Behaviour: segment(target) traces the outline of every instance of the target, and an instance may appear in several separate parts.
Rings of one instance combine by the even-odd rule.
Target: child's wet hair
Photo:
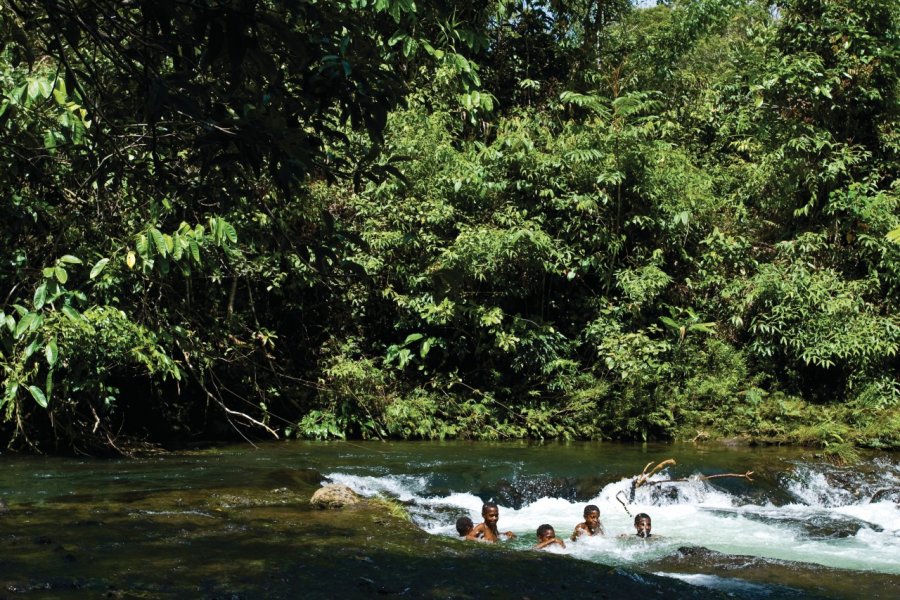
[[[500,510],[497,503],[492,501],[489,501],[484,503],[482,509],[482,513],[484,513],[487,509],[492,508]]]
[[[456,529],[459,535],[463,536],[467,534],[474,528],[474,524],[471,518],[467,516],[462,516],[457,519],[456,524]]]
[[[538,538],[542,538],[545,533],[551,532],[555,532],[554,528],[548,524],[542,524],[536,529],[536,534]]]
[[[653,521],[647,513],[638,513],[634,518],[634,524],[637,525],[642,519],[646,519],[651,522]]]
[[[598,506],[591,504],[590,505],[586,505],[583,512],[583,515],[586,516],[591,513],[594,512],[600,513],[600,510]]]

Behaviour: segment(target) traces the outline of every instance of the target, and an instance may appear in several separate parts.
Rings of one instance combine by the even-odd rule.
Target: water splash
[[[523,486],[533,498],[520,504],[500,502],[500,531],[512,530],[520,537],[510,545],[526,550],[536,542],[536,526],[547,522],[555,528],[558,536],[566,539],[580,521],[585,504],[598,505],[607,536],[567,541],[567,549],[558,551],[584,559],[624,566],[631,566],[660,559],[687,545],[701,546],[730,555],[752,555],[771,559],[819,563],[825,566],[900,574],[900,514],[896,503],[889,500],[871,501],[877,490],[896,485],[900,481],[897,464],[884,463],[862,471],[840,470],[830,465],[794,464],[776,480],[790,503],[761,502],[748,495],[731,492],[696,475],[685,482],[665,483],[673,475],[665,470],[653,476],[647,484],[637,489],[627,515],[615,495],[630,491],[630,477],[604,485],[594,497],[582,502],[572,498],[567,481],[557,480],[561,486],[553,488],[551,477],[541,476],[535,485]],[[482,498],[467,491],[434,493],[426,476],[391,475],[380,477],[349,475],[338,472],[328,475],[331,480],[346,484],[366,495],[387,494],[407,503],[415,523],[432,534],[455,536],[455,519],[464,515],[479,523]],[[649,541],[635,539],[632,516],[640,512],[652,515],[654,538]],[[550,493],[535,498],[534,490],[546,490]]]

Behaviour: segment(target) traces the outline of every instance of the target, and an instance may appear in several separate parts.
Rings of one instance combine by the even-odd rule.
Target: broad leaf
[[[36,310],[40,310],[43,306],[46,300],[47,287],[45,282],[36,289],[33,300],[34,308]]]
[[[57,361],[58,357],[58,347],[55,338],[50,340],[45,348],[45,356],[49,366],[53,367]]]
[[[154,242],[156,248],[159,254],[164,257],[167,255],[167,246],[164,239],[162,232],[155,228],[150,229],[150,234]]]
[[[21,318],[15,329],[14,336],[15,338],[19,338],[31,325],[37,317],[37,314],[29,312]]]
[[[46,397],[41,389],[36,386],[32,385],[27,387],[28,388],[32,396],[37,404],[44,408],[47,408],[48,402]]]
[[[93,267],[90,272],[89,277],[91,279],[95,279],[104,269],[109,261],[109,258],[103,258],[98,261]]]

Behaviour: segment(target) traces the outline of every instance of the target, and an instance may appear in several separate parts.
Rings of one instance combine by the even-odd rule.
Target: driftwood
[[[749,481],[753,481],[751,476],[754,472],[749,470],[742,474],[738,473],[730,473],[710,475],[700,475],[688,478],[679,478],[655,481],[650,481],[650,477],[669,465],[673,465],[677,464],[675,460],[671,458],[657,463],[651,462],[647,464],[641,474],[633,479],[630,487],[629,502],[633,503],[634,501],[637,488],[647,484],[660,485],[666,483],[674,483],[687,482],[697,480],[705,480],[729,477],[738,478],[744,478]],[[624,503],[617,493],[616,498],[622,505],[630,517],[630,513]]]

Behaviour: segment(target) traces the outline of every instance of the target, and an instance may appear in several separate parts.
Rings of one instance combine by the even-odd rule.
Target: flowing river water
[[[531,550],[538,524],[551,523],[559,536],[568,538],[587,504],[598,504],[607,536],[569,543],[542,578],[589,578],[598,566],[640,583],[672,581],[656,591],[667,597],[685,597],[685,589],[722,598],[900,598],[900,461],[896,454],[866,454],[858,465],[839,467],[803,449],[729,447],[725,445],[576,443],[283,442],[258,446],[221,446],[134,459],[101,460],[0,455],[0,587],[0,597],[237,598],[392,594],[410,597],[519,597],[544,565]],[[324,481],[346,484],[368,497],[387,497],[403,503],[422,534],[396,527],[372,514],[316,512],[307,505],[310,494]],[[489,499],[500,504],[500,529],[519,536],[495,549],[455,540],[454,521],[464,514],[479,522],[481,504]],[[677,461],[651,480],[686,479],[690,481],[643,485],[630,497],[630,482],[646,465],[671,458]],[[480,563],[497,560],[497,581],[473,593],[460,583],[473,576],[486,580]],[[618,537],[634,532],[628,511],[651,514],[654,538]],[[699,479],[700,474],[742,473],[754,470],[752,482],[741,478]]]

